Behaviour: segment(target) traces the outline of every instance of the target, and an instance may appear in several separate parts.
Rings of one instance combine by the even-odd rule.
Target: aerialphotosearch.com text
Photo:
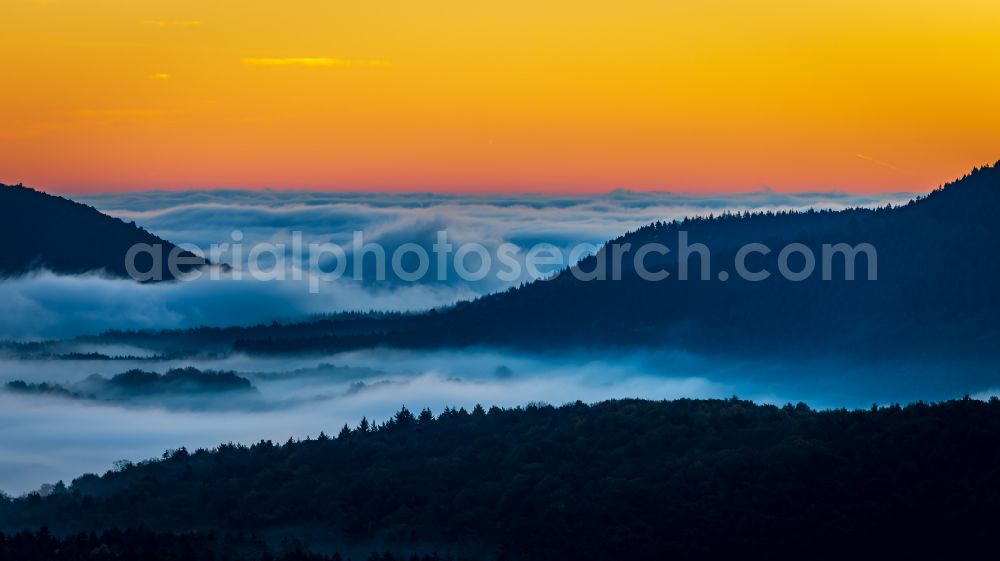
[[[292,232],[289,243],[264,242],[244,243],[241,230],[231,232],[231,241],[211,245],[207,250],[189,245],[165,247],[161,244],[134,244],[127,253],[125,266],[130,277],[141,282],[168,280],[221,279],[271,281],[308,281],[310,292],[319,293],[321,284],[343,280],[414,283],[455,281],[478,282],[491,278],[504,283],[535,280],[549,280],[566,273],[581,281],[615,281],[633,277],[652,282],[676,280],[763,282],[774,277],[797,283],[819,275],[820,280],[877,280],[878,258],[876,248],[868,243],[851,244],[837,242],[809,245],[793,243],[773,248],[759,241],[715,253],[705,244],[690,240],[687,231],[678,231],[675,244],[614,242],[600,246],[584,242],[564,249],[547,242],[525,247],[505,242],[492,247],[476,242],[452,243],[446,230],[438,231],[433,243],[408,242],[390,247],[365,240],[363,231],[354,232],[349,243],[304,242],[302,232]],[[725,267],[712,268],[721,259],[725,259]]]

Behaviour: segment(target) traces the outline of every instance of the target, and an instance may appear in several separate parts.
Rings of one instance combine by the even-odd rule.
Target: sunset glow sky
[[[1000,3],[995,0],[547,0],[258,0],[1,0],[0,66],[6,79],[0,90],[0,181],[62,192],[104,192],[155,188],[258,187],[352,190],[531,191],[602,191],[615,188],[713,191],[841,189],[851,191],[927,190],[1000,156]]]

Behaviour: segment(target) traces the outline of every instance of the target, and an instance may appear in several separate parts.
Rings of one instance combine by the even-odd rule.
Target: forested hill
[[[804,405],[779,407],[734,400],[626,401],[503,409],[446,410],[440,416],[403,410],[386,423],[342,429],[338,435],[282,444],[226,445],[211,451],[170,451],[161,460],[129,465],[100,477],[89,475],[40,495],[0,502],[0,528],[7,532],[45,524],[55,534],[140,525],[154,531],[205,530],[259,535],[276,542],[289,537],[329,550],[441,551],[490,559],[766,559],[787,558],[942,559],[994,554],[1000,503],[1000,401],[967,400],[853,411],[813,411]]]
[[[833,354],[916,358],[921,354],[1000,359],[1000,199],[1000,166],[986,167],[909,204],[893,208],[739,214],[654,223],[610,242],[608,246],[630,244],[621,280],[580,280],[566,270],[552,280],[539,281],[423,315],[370,315],[348,314],[312,322],[221,330],[206,329],[168,333],[111,333],[105,337],[175,350],[210,346],[250,353],[327,352],[377,345],[417,348],[487,345],[539,350],[602,346],[677,347],[707,352]],[[779,251],[793,242],[805,245],[815,258],[813,275],[799,282],[779,275]],[[843,244],[858,247],[869,243],[876,253],[871,272],[866,253],[853,256],[854,280],[847,280],[845,255],[835,253],[829,261],[828,280],[823,279],[823,245]],[[696,252],[689,259],[689,280],[680,280],[678,260],[680,233],[686,233],[689,244],[703,243],[711,251],[709,276],[702,281],[701,260]],[[670,273],[664,281],[641,280],[633,267],[635,250],[650,242],[662,243],[672,251],[665,256],[649,253],[644,262],[649,271]],[[744,261],[751,272],[767,271],[771,276],[758,282],[741,279],[735,268],[738,249],[746,243],[763,243],[772,251],[768,255],[752,254]],[[599,258],[611,272],[609,250],[581,262],[576,270],[592,273]],[[806,261],[798,254],[787,262],[793,271],[802,271]]]
[[[689,348],[745,350],[774,349],[891,352],[933,351],[994,354],[1000,352],[1000,259],[1000,166],[983,168],[918,200],[897,208],[857,209],[835,212],[741,214],[650,225],[610,243],[637,246],[659,241],[673,250],[668,256],[647,258],[647,269],[669,271],[668,279],[656,283],[639,279],[626,259],[622,281],[584,281],[566,275],[457,306],[438,319],[441,329],[422,332],[446,333],[459,340],[554,344],[630,344],[677,345]],[[855,257],[855,280],[847,280],[844,255],[832,256],[828,280],[823,280],[823,244],[870,244],[877,251],[877,279],[869,280],[868,261],[863,253]],[[805,244],[815,257],[815,272],[802,282],[779,276],[778,256],[782,248],[793,243]],[[691,243],[704,243],[711,251],[709,279],[699,280],[701,260],[695,253],[689,261],[689,281],[679,280],[677,238],[685,231]],[[733,272],[739,247],[752,242],[764,243],[772,252],[765,256],[753,254],[745,261],[750,271],[769,271],[766,281],[745,281]],[[790,268],[799,272],[806,265],[800,255],[789,260]],[[593,271],[596,257],[580,263],[582,271]]]
[[[133,224],[108,216],[89,206],[18,185],[14,186],[0,185],[0,277],[18,276],[35,270],[43,269],[64,274],[75,274],[98,271],[117,277],[127,277],[126,254],[134,244],[161,245],[165,259],[176,246]],[[140,253],[135,260],[139,271],[148,271],[153,263],[147,253]],[[173,278],[164,266],[163,279]],[[184,257],[194,257],[185,251]]]

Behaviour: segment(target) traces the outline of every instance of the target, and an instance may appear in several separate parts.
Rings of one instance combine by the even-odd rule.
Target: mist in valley
[[[300,320],[343,310],[425,310],[501,290],[527,279],[466,281],[451,275],[448,279],[409,283],[391,277],[382,283],[343,281],[323,284],[318,294],[310,293],[307,281],[258,282],[253,279],[142,284],[96,274],[65,276],[41,272],[0,282],[0,339],[19,342],[60,339],[48,346],[54,354],[74,353],[71,359],[29,358],[10,342],[0,354],[0,490],[16,495],[89,472],[103,473],[120,460],[139,462],[178,448],[211,448],[226,442],[283,441],[336,434],[345,424],[354,428],[363,418],[380,423],[404,406],[415,412],[428,408],[438,415],[446,408],[515,407],[538,401],[555,405],[616,399],[741,398],[776,404],[804,402],[815,408],[862,408],[877,404],[958,398],[968,392],[984,400],[997,392],[996,365],[968,362],[904,364],[890,361],[860,363],[763,357],[754,359],[697,355],[681,350],[613,352],[561,348],[533,355],[489,348],[425,352],[380,349],[324,355],[266,357],[227,352],[207,358],[160,359],[160,349],[75,338],[114,329],[176,329]],[[447,230],[456,244],[471,240],[493,249],[507,242],[522,248],[542,242],[564,249],[581,242],[597,244],[652,221],[746,209],[767,210],[869,206],[907,201],[910,194],[850,195],[839,193],[782,194],[768,191],[727,197],[618,192],[595,196],[467,196],[238,192],[165,192],[94,196],[84,200],[109,214],[140,223],[169,240],[201,247],[229,240],[237,229],[247,243],[287,243],[292,231],[302,231],[306,241],[346,244],[354,230],[391,250],[407,242],[429,247],[437,230]],[[156,376],[189,367],[201,373],[227,373],[247,391],[209,391],[197,384],[164,384]],[[121,388],[115,377],[131,371],[153,382]],[[76,360],[91,353],[118,360]]]
[[[611,399],[740,398],[779,405],[804,402],[815,408],[862,408],[880,404],[961,397],[968,386],[982,388],[975,397],[988,398],[993,392],[986,364],[866,364],[763,360],[738,360],[697,356],[682,351],[616,354],[558,353],[531,355],[491,349],[420,352],[381,349],[323,356],[264,358],[235,354],[217,359],[153,360],[26,360],[10,356],[0,361],[0,383],[59,384],[72,388],[96,374],[106,379],[133,369],[164,374],[173,369],[195,368],[203,372],[230,372],[252,384],[254,392],[206,392],[193,387],[108,400],[0,391],[0,445],[5,452],[0,464],[0,489],[14,496],[63,479],[67,483],[85,473],[104,473],[121,460],[135,462],[158,457],[166,450],[212,448],[222,443],[317,438],[321,431],[334,437],[345,424],[354,427],[364,418],[379,424],[404,406],[415,412],[428,408],[438,415],[447,407],[472,409],[475,405],[517,407],[532,403],[565,404],[579,400],[588,403]],[[111,352],[116,348],[93,345],[94,352]],[[968,375],[942,376],[942,372],[964,373]],[[143,349],[130,348],[140,357]]]

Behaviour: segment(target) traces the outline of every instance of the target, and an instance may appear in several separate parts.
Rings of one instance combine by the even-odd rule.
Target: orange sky
[[[1000,156],[1000,3],[995,0],[529,0],[257,0],[3,0],[0,16],[0,65],[6,78],[0,90],[0,181],[64,192],[107,191],[153,188],[228,187],[473,191],[601,191],[613,188],[730,191],[770,187],[782,190],[840,189],[853,191],[926,190]]]

